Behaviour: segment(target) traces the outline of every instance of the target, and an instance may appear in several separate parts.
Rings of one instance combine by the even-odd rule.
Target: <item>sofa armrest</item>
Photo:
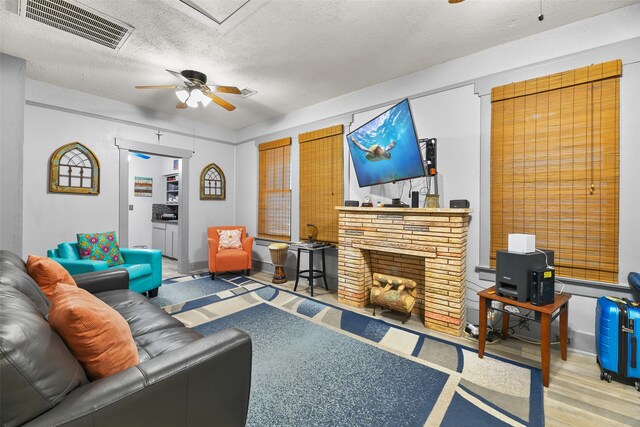
[[[109,268],[111,269],[94,272],[75,275],[73,277],[79,287],[84,289],[93,294],[106,291],[120,289],[129,289],[129,275],[127,270],[123,268]]]
[[[154,261],[161,258],[161,251],[157,249],[149,249],[127,248],[120,248],[120,251],[125,262],[129,264],[143,264],[147,263],[150,264]]]
[[[160,286],[162,281],[162,251],[157,249],[120,248],[121,255],[127,264],[150,264],[152,271],[152,281],[154,288]]]
[[[224,426],[245,426],[248,407],[251,376],[251,340],[247,334],[236,329],[228,329],[205,337],[174,351],[166,353],[119,373],[90,383],[73,390],[55,407],[31,421],[27,426],[48,426],[68,423],[75,426],[114,425],[193,426],[217,425]]]
[[[248,255],[248,269],[252,269],[252,264],[253,254],[252,249],[254,241],[254,237],[247,237],[243,239],[242,243],[243,249]]]
[[[242,239],[242,242],[243,250],[249,254],[250,258],[252,257],[252,249],[254,241],[254,237],[247,237]]]
[[[218,252],[219,242],[219,238],[213,238],[209,237],[208,239],[208,263],[210,272],[216,272],[216,265],[215,260]]]
[[[49,257],[60,264],[72,275],[104,270],[108,269],[108,265],[106,261],[86,260],[75,260],[71,259],[54,257]]]

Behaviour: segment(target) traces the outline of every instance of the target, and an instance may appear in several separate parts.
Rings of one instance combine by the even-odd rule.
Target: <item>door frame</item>
[[[115,144],[119,151],[119,231],[118,235],[120,244],[124,247],[128,246],[129,206],[129,155],[131,151],[152,155],[158,155],[167,157],[178,158],[182,159],[182,169],[180,179],[180,195],[178,203],[178,230],[180,237],[180,257],[178,261],[178,272],[182,274],[190,273],[189,242],[189,161],[195,152],[189,150],[147,143],[119,138],[115,138]]]

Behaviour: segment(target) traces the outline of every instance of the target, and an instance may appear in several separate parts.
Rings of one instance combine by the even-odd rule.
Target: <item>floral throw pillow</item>
[[[219,250],[224,249],[233,249],[242,248],[241,239],[241,229],[234,229],[232,230],[217,230],[219,237]]]
[[[95,233],[91,234],[87,233],[77,234],[78,250],[81,259],[97,260],[102,261],[106,261],[109,266],[119,265],[124,264],[119,248],[115,232],[105,232],[103,233]]]

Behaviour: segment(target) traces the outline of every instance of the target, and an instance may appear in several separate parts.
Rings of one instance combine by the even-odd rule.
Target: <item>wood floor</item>
[[[162,280],[173,278],[179,276],[177,264],[177,260],[169,258],[162,256]]]
[[[547,426],[640,426],[640,394],[632,385],[615,382],[609,383],[600,380],[598,367],[594,356],[569,350],[567,360],[562,362],[558,345],[553,345],[551,357],[550,387],[544,389],[545,419]],[[540,368],[540,346],[511,338],[500,342],[486,345],[486,352],[500,356],[535,367]],[[415,314],[404,326],[420,332],[457,342],[464,345],[472,346],[475,344],[463,338],[456,338],[426,329],[419,320]],[[314,286],[314,295],[318,300],[337,305],[337,294],[331,291],[327,291],[321,286]],[[252,278],[267,283],[271,282],[271,273],[253,273]],[[385,311],[385,321],[401,324],[400,317]],[[298,292],[306,296],[310,296],[306,280],[298,285]],[[344,308],[370,315],[371,309],[366,308],[360,309],[340,305]],[[293,291],[293,280],[278,286]]]

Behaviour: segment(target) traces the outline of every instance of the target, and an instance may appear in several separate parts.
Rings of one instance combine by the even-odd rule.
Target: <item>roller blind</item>
[[[495,266],[496,250],[507,249],[508,233],[536,234],[536,247],[555,251],[556,276],[617,283],[618,265],[619,111],[619,81],[622,69],[621,60],[616,60],[498,87],[492,89],[491,170],[491,265]]]
[[[259,190],[258,213],[258,237],[282,240],[290,240],[291,202],[290,155],[291,138],[285,138],[259,144]]]
[[[307,224],[314,224],[318,230],[317,240],[338,243],[338,213],[334,208],[343,204],[343,125],[334,126],[305,133],[299,135],[300,157],[300,240],[304,239],[307,234]]]

